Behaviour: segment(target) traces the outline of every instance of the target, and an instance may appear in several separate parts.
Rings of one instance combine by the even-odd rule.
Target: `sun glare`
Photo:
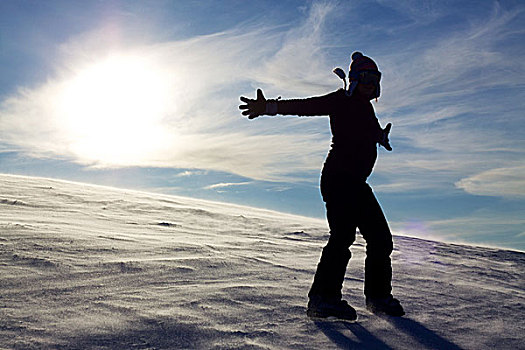
[[[84,68],[65,84],[59,103],[67,136],[70,140],[71,150],[76,155],[94,162],[117,165],[140,160],[162,147],[167,136],[161,123],[170,102],[169,96],[170,86],[168,79],[157,66],[142,58],[125,56],[112,56],[100,62]]]

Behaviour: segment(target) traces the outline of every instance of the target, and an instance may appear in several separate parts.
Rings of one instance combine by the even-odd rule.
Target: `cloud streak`
[[[205,187],[205,189],[213,189],[211,190],[222,189],[232,187],[240,186],[244,186],[252,184],[252,182],[236,182],[234,183],[219,183],[211,185]]]
[[[517,166],[519,167],[493,169],[459,180],[455,185],[469,193],[476,195],[495,196],[503,196],[513,198],[525,198],[525,166]]]

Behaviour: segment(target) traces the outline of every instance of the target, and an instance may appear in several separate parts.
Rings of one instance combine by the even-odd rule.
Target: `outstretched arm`
[[[267,100],[264,95],[261,89],[257,89],[257,95],[256,99],[252,99],[242,96],[239,99],[246,104],[239,105],[239,109],[243,110],[242,114],[246,116],[250,119],[256,118],[262,115],[274,115],[278,114],[285,115],[312,116],[329,115],[334,105],[333,100],[336,96],[337,92],[322,96],[312,97],[304,99],[281,100],[277,99],[273,99]]]

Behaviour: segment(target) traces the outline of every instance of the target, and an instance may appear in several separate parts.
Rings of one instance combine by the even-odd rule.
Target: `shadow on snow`
[[[316,321],[315,324],[330,340],[340,348],[345,349],[393,349],[387,344],[369,331],[358,322],[353,323],[342,321],[330,322]],[[385,316],[384,318],[392,324],[396,329],[401,331],[415,340],[424,348],[439,349],[460,350],[461,347],[435,333],[418,322],[407,318],[398,318]],[[344,330],[350,330],[354,336],[359,340],[357,341],[344,334]],[[342,329],[341,324],[344,326]]]

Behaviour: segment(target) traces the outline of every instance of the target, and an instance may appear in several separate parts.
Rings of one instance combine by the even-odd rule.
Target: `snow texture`
[[[13,349],[413,349],[525,349],[525,253],[443,243],[397,236],[393,255],[394,293],[403,303],[408,315],[400,318],[373,315],[364,309],[363,278],[364,242],[360,239],[354,244],[343,295],[359,312],[357,323],[313,321],[305,316],[307,294],[321,250],[327,239],[327,227],[324,221],[251,208],[179,197],[158,195],[47,179],[0,175],[0,347]]]

